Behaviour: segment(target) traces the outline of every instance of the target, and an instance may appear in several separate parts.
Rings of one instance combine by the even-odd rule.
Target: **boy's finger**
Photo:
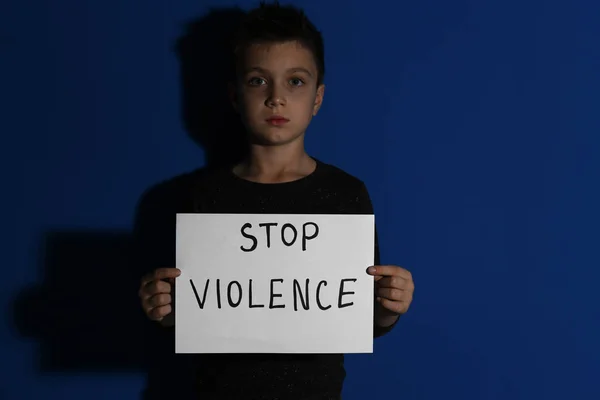
[[[367,269],[367,273],[371,275],[390,276],[396,276],[401,277],[405,279],[410,279],[411,277],[410,273],[406,270],[400,267],[396,266],[383,266],[380,265],[376,266],[372,266]]]
[[[171,305],[167,305],[159,307],[158,307],[151,309],[148,313],[149,318],[153,320],[158,321],[162,320],[165,316],[169,314],[172,310]]]
[[[139,295],[143,300],[146,300],[153,296],[160,294],[168,294],[172,292],[172,285],[164,281],[153,281],[149,282],[143,286],[140,290]]]
[[[149,283],[147,292],[152,295],[163,293],[171,293],[172,287],[172,285],[167,282],[159,280],[158,281],[154,281]]]
[[[378,297],[383,298],[394,301],[402,301],[404,298],[404,291],[400,289],[383,288],[379,288],[377,292]]]
[[[146,275],[142,280],[143,284],[145,284],[152,281],[178,277],[181,273],[180,269],[174,268],[160,268]]]
[[[171,295],[169,294],[168,294],[163,293],[152,296],[149,300],[150,305],[155,308],[164,306],[172,304],[171,303]]]
[[[382,278],[377,281],[380,288],[388,288],[403,289],[407,287],[408,281],[402,277],[398,276],[387,276],[385,277],[379,277]]]

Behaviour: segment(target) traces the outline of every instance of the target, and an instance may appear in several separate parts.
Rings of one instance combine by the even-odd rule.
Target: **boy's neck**
[[[290,182],[304,177],[311,174],[316,169],[316,161],[307,154],[303,146],[251,146],[249,155],[243,162],[235,166],[233,172],[241,178],[252,181],[262,183],[279,183]]]

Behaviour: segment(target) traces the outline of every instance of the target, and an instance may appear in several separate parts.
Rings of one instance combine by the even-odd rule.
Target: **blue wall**
[[[413,271],[417,287],[413,307],[392,335],[377,340],[374,355],[349,356],[345,398],[447,399],[600,399],[600,320],[598,293],[600,102],[600,2],[594,1],[437,0],[368,2],[297,1],[323,30],[327,48],[327,90],[324,107],[307,136],[310,153],[358,176],[368,183],[376,209],[384,262],[400,264]],[[124,345],[137,334],[123,329],[128,310],[138,310],[116,296],[131,276],[126,264],[134,211],[141,194],[153,184],[204,165],[205,157],[184,122],[180,63],[172,47],[189,20],[205,14],[211,5],[231,6],[233,1],[154,1],[16,0],[0,6],[0,120],[4,204],[3,275],[0,292],[5,321],[0,327],[3,371],[0,380],[1,399],[137,399],[144,383],[138,358],[144,347]],[[202,76],[208,86],[213,77]],[[244,0],[243,8],[256,3]]]

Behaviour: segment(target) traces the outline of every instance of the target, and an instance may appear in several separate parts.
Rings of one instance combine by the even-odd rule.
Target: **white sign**
[[[175,300],[175,327],[176,353],[371,353],[373,342],[373,278],[365,270],[374,263],[374,215],[367,215],[177,214],[176,267],[183,271],[176,281]]]

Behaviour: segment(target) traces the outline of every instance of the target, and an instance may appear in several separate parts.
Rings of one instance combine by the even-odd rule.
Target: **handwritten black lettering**
[[[286,247],[291,247],[298,241],[299,231],[292,223],[284,223],[281,227],[280,231],[281,241]],[[319,234],[319,226],[314,222],[305,222],[302,227],[302,251],[307,251],[307,242],[316,238]],[[241,235],[245,238],[251,240],[251,244],[248,247],[240,246],[240,249],[245,252],[251,252],[257,250],[259,243],[259,235],[255,235],[250,232],[252,225],[251,223],[245,223],[241,228]],[[277,227],[279,223],[273,222],[263,222],[258,224],[258,227],[265,228],[266,248],[270,249],[272,247],[271,232],[273,227]],[[291,229],[291,238],[289,232]]]
[[[260,222],[259,227],[266,227],[266,234],[267,244],[267,248],[270,248],[270,230],[271,226],[276,226],[279,224],[275,223],[261,223]],[[256,248],[255,246],[254,248]]]
[[[293,280],[293,287],[294,307],[294,311],[298,311],[298,293],[300,293],[300,298],[302,303],[302,307],[306,310],[309,310],[309,279],[307,278],[305,283],[306,289],[306,297],[302,296],[302,291],[300,285],[296,279]]]
[[[282,294],[277,294],[273,292],[273,287],[275,282],[279,282],[283,283],[283,279],[271,279],[270,284],[270,303],[269,307],[270,309],[279,308],[285,308],[285,305],[274,305],[273,301],[275,297],[282,297]]]
[[[355,282],[358,280],[354,278],[355,279],[342,279],[340,284],[339,291],[338,304],[338,308],[343,308],[351,306],[355,303],[352,302],[348,303],[342,303],[342,298],[344,295],[355,294],[355,292],[344,292],[344,283],[347,282]]]
[[[235,281],[233,281],[229,283],[227,290],[228,304],[229,302],[230,307],[235,308],[241,303],[242,297],[242,288],[239,282]],[[237,291],[238,295],[237,302],[232,301],[232,288],[233,284],[237,286]]]
[[[331,309],[333,304],[324,305],[322,293],[328,285],[327,280],[321,280],[311,288],[311,278],[305,278],[301,279],[290,279],[290,291],[282,291],[275,288],[276,283],[284,284],[284,279],[270,279],[269,309],[284,309],[293,301],[293,311],[303,310],[310,311],[310,302],[315,301],[318,308],[323,311]],[[254,279],[248,279],[248,292],[243,289],[242,283],[237,280],[228,281],[226,288],[227,296],[226,303],[231,308],[238,308],[242,303],[246,304],[244,296],[248,296],[248,305],[249,309],[258,308],[266,308],[266,304],[255,303],[255,283]],[[337,294],[337,308],[341,309],[355,305],[353,301],[344,300],[344,296],[350,296],[356,293],[348,290],[349,283],[357,282],[358,278],[347,278],[339,280],[339,290]],[[211,279],[206,280],[203,293],[200,293],[194,282],[191,278],[189,282],[200,310],[204,310],[211,301],[206,302],[209,295],[209,288],[211,284]],[[221,279],[212,280],[216,286],[216,305],[219,310],[223,308],[223,300],[221,296]],[[288,294],[294,297],[282,301]],[[277,298],[281,299],[279,304],[275,304]]]
[[[295,242],[297,238],[298,233],[295,227],[291,224],[287,223],[282,226],[281,231],[281,239],[284,244],[289,247],[293,245]],[[288,229],[291,228],[293,232],[293,238],[290,243],[286,240],[285,233],[286,229]]]
[[[221,296],[220,283],[220,279],[217,279],[217,301],[218,309],[220,309],[222,308],[221,303]]]
[[[253,297],[253,290],[252,279],[250,279],[249,282],[249,308],[263,308],[266,306],[263,304],[256,304],[256,305],[252,303]]]
[[[319,282],[318,286],[317,284],[316,295],[316,300],[318,307],[322,310],[326,310],[332,307],[333,306],[329,305],[325,307],[323,307],[321,302],[320,299],[320,293],[321,285],[326,286],[327,286],[327,282],[323,280]]]
[[[240,246],[241,250],[245,252],[249,252],[253,251],[257,248],[258,242],[257,238],[254,236],[245,232],[247,228],[252,228],[252,225],[249,223],[247,223],[242,226],[241,231],[242,236],[252,240],[253,244],[251,248],[247,249],[246,249],[242,246]]]
[[[302,250],[306,252],[306,244],[308,240],[311,240],[317,237],[319,232],[319,228],[317,224],[313,222],[308,222],[303,225],[303,235]],[[315,230],[313,235],[311,236],[307,236],[307,226],[308,226],[310,225],[314,226]]]
[[[200,309],[203,309],[206,299],[209,283],[210,280],[207,280],[204,291],[203,299],[201,301],[195,286],[193,282],[193,280],[189,279],[191,285]]]

